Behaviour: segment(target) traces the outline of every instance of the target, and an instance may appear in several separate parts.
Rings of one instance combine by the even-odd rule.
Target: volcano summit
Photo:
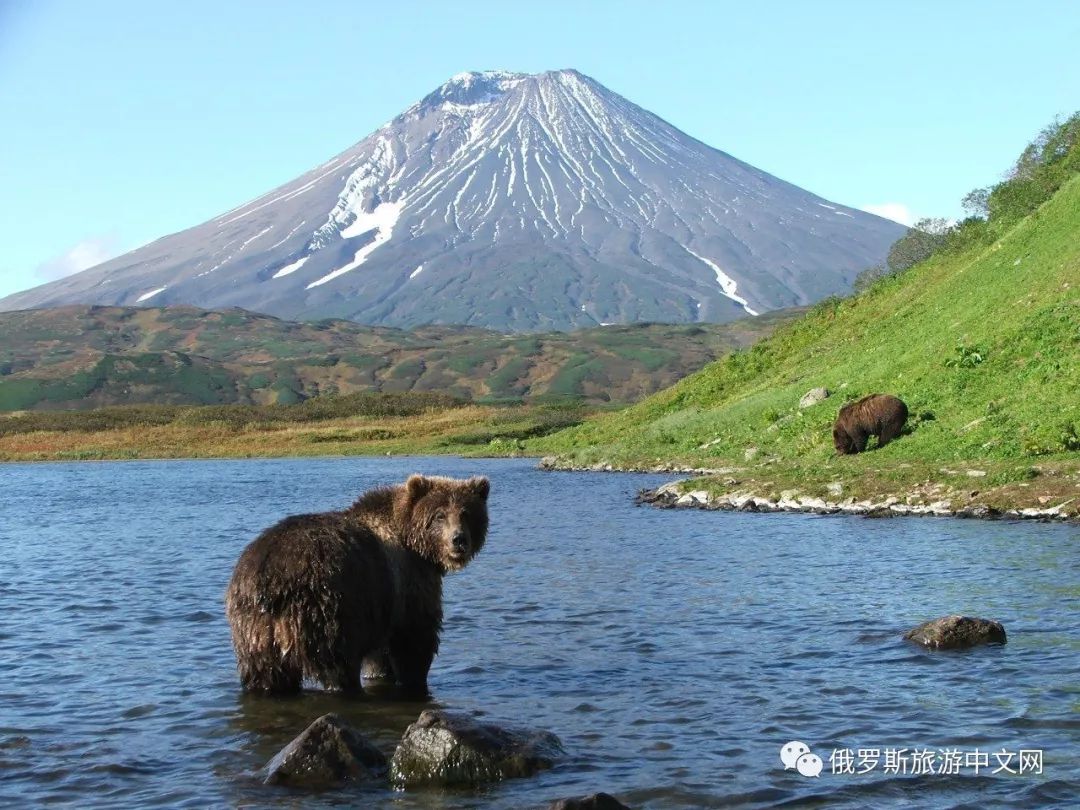
[[[425,323],[467,324],[511,331],[562,329],[639,321],[725,321],[847,292],[857,272],[882,260],[903,226],[823,199],[705,145],[575,70],[530,75],[495,71],[459,74],[353,147],[303,176],[204,224],[164,238],[80,273],[1,300],[0,310],[72,304],[189,304],[208,308],[239,307],[293,319],[340,317],[366,323],[409,327]]]

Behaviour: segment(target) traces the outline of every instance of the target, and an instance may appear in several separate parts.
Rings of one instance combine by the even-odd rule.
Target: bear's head
[[[834,446],[838,454],[844,455],[854,453],[856,449],[854,443],[848,433],[839,427],[834,427],[833,432],[833,438]]]
[[[411,475],[404,486],[408,511],[406,534],[410,546],[445,572],[460,570],[478,553],[484,544],[488,527],[487,499],[490,487],[488,479],[484,477],[457,479],[433,476]]]

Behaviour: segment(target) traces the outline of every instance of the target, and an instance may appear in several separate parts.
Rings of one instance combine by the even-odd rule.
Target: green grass
[[[851,299],[826,301],[752,348],[735,353],[630,408],[528,443],[530,451],[559,454],[573,464],[607,463],[637,467],[674,462],[701,467],[719,467],[748,461],[815,475],[854,475],[886,465],[1002,462],[1005,478],[1041,459],[1075,460],[1080,441],[1080,196],[1080,178],[1073,179],[1040,208],[1008,229],[998,240],[936,255],[905,273],[880,279],[866,293]],[[841,404],[871,392],[892,392],[908,402],[910,432],[888,447],[854,457],[835,459],[830,427]],[[802,411],[796,406],[802,393],[823,385],[834,394],[822,403]]]
[[[603,362],[584,353],[578,353],[571,356],[563,365],[552,379],[545,393],[555,398],[579,398],[584,396],[584,382],[591,377],[601,377],[604,370]]]
[[[580,424],[584,416],[584,410],[576,406],[539,406],[529,409],[512,407],[494,412],[492,416],[481,424],[473,427],[466,431],[449,435],[440,442],[441,447],[463,446],[468,447],[487,446],[497,455],[505,454],[509,451],[518,451],[524,448],[524,439],[547,435],[570,426]]]
[[[487,382],[492,398],[509,398],[520,397],[524,391],[526,387],[518,381],[526,372],[530,365],[529,359],[522,357],[511,357],[502,367],[488,377]]]

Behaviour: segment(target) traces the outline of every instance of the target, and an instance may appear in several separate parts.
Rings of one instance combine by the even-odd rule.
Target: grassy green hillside
[[[33,409],[83,409],[122,404],[291,404],[313,397],[361,392],[438,392],[480,402],[548,401],[631,402],[658,390],[733,349],[751,344],[800,312],[786,311],[727,324],[610,326],[571,333],[507,335],[477,328],[436,326],[410,330],[363,326],[348,321],[290,322],[241,310],[208,311],[187,307],[151,308],[81,306],[0,313],[0,412]]]
[[[1061,486],[1043,487],[1055,497],[1070,493],[1080,498],[1080,478],[1076,477],[1080,446],[1080,178],[1074,177],[1035,211],[999,232],[983,227],[984,238],[938,253],[904,273],[879,279],[867,292],[851,299],[828,301],[752,348],[735,353],[630,408],[531,443],[532,451],[560,454],[566,463],[635,467],[669,463],[705,468],[731,467],[712,487],[754,486],[772,491],[789,486],[822,493],[830,482],[855,495],[926,484],[951,497],[977,498],[990,487],[1020,487],[1041,475],[1059,477]],[[906,401],[911,409],[910,432],[887,447],[853,457],[835,458],[830,428],[841,404],[871,392],[892,392]],[[797,402],[809,388],[827,386],[833,396],[802,411]]]

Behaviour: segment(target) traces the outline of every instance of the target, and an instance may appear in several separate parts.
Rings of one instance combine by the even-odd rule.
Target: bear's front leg
[[[899,436],[903,426],[895,423],[891,423],[884,426],[879,434],[878,447],[883,447]]]
[[[385,648],[365,656],[362,663],[361,676],[364,681],[393,681],[394,674],[390,659],[389,650]]]
[[[852,445],[854,453],[860,453],[865,452],[870,435],[868,432],[859,429],[852,435]]]
[[[389,656],[391,665],[397,680],[408,696],[416,698],[424,698],[428,696],[427,676],[438,649],[438,630],[434,628],[419,628],[413,627],[396,633],[391,639],[389,647]]]
[[[343,693],[348,695],[361,693],[362,689],[360,681],[355,670],[342,669],[324,673],[319,680],[327,691]]]

